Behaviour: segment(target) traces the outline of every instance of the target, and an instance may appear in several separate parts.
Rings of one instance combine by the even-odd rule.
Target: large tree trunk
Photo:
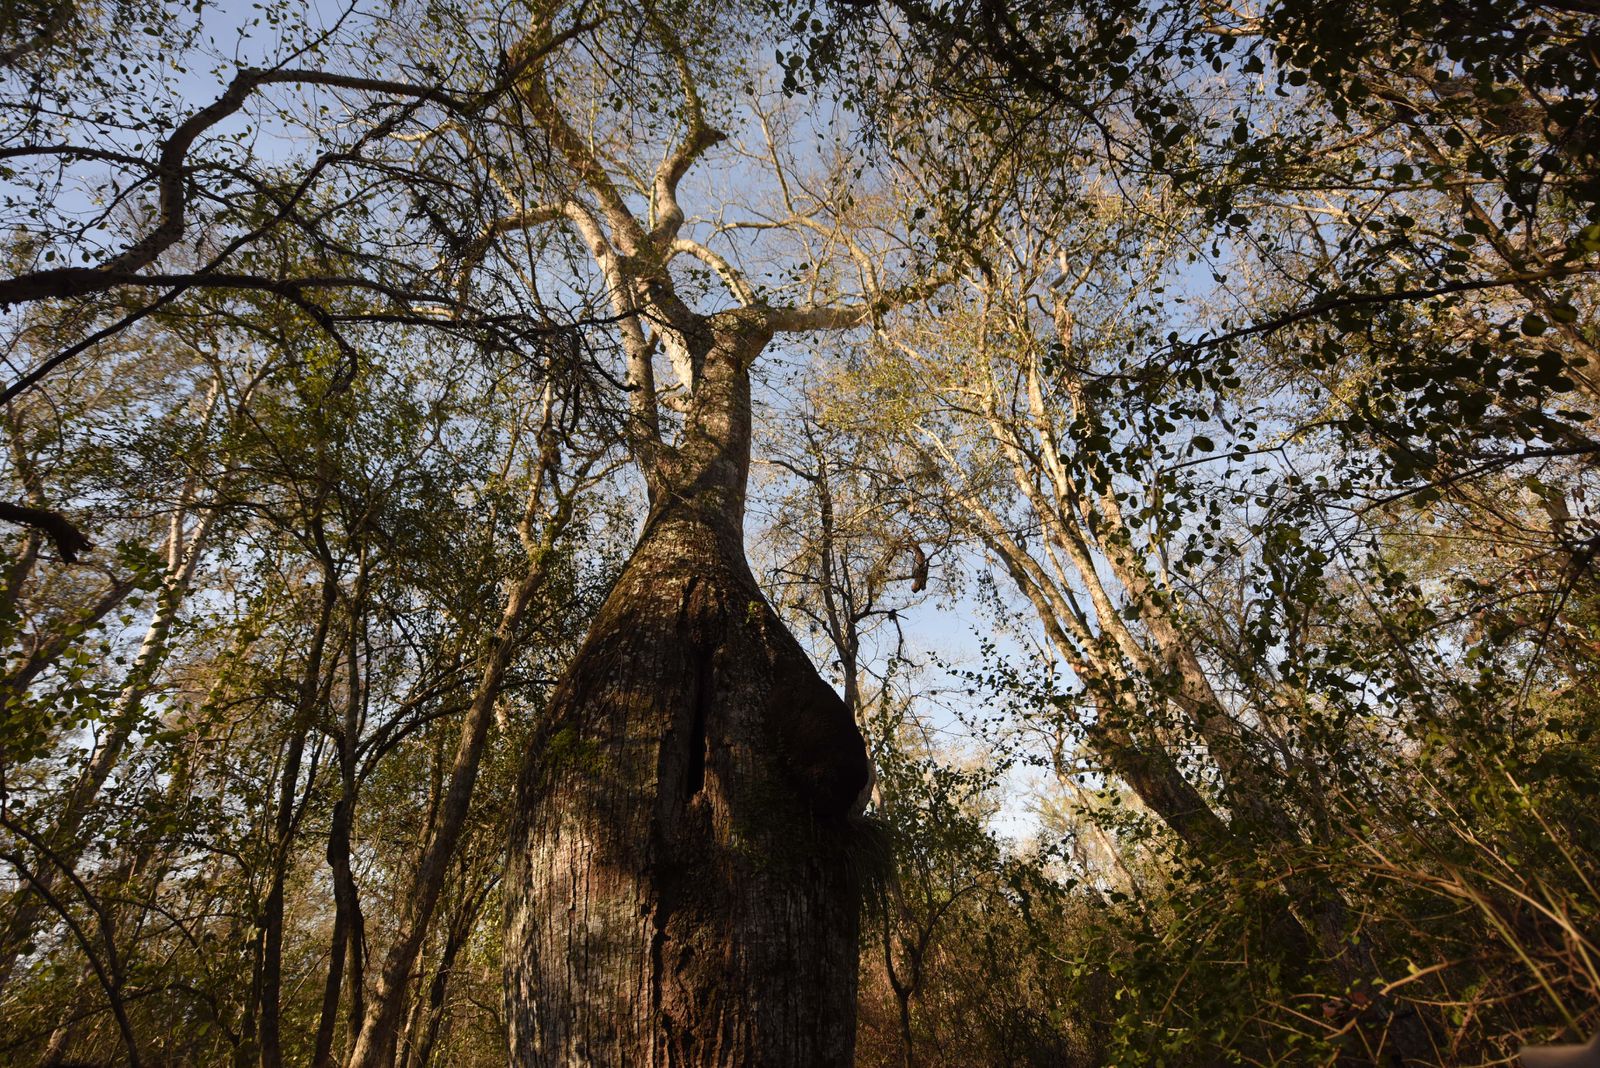
[[[745,560],[742,525],[750,436],[748,365],[770,335],[746,323],[718,330],[708,350],[680,447],[651,471],[655,504],[640,541],[553,698],[549,716],[523,767],[507,882],[507,994],[513,1065],[687,1065],[844,1066],[852,1063],[858,938],[857,893],[846,848],[851,814],[869,778],[864,744],[851,716],[764,599]]]

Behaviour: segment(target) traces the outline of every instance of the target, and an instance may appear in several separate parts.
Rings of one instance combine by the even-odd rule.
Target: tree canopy
[[[1600,7],[1582,0],[1341,4],[1191,0],[725,2],[721,0],[388,0],[340,5],[25,0],[0,10],[0,414],[0,1061],[17,1064],[422,1067],[432,1064],[1177,1065],[1509,1064],[1525,1043],[1580,1043],[1600,1028],[1600,694],[1600,430]]]

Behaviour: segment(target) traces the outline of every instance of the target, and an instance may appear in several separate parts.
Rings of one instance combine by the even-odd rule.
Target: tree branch
[[[458,109],[468,107],[460,98],[433,87],[314,71],[247,68],[240,72],[220,98],[183,121],[164,141],[151,172],[157,184],[157,225],[119,254],[97,267],[67,267],[26,273],[0,281],[0,308],[39,299],[76,297],[125,283],[129,277],[151,264],[185,234],[189,199],[186,179],[188,151],[202,134],[239,110],[257,89],[270,84],[302,84],[388,93]]]
[[[950,276],[941,274],[917,284],[902,287],[874,295],[868,300],[839,305],[831,304],[812,304],[767,309],[767,326],[775,332],[786,333],[820,330],[848,329],[864,324],[889,311],[928,297],[949,283]]]
[[[93,546],[89,537],[62,515],[49,509],[0,501],[0,521],[32,527],[41,531],[49,538],[63,561],[70,564],[75,563],[80,553],[87,551]]]

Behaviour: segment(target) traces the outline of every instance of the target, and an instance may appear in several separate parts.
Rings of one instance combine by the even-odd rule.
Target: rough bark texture
[[[682,444],[658,471],[656,505],[639,543],[552,700],[551,716],[524,764],[507,884],[507,994],[513,1064],[519,1066],[791,1065],[808,1068],[852,1063],[858,936],[857,895],[846,849],[849,817],[869,777],[864,744],[851,716],[764,599],[744,559],[742,521],[749,442],[749,362],[766,337],[719,333],[709,350]]]

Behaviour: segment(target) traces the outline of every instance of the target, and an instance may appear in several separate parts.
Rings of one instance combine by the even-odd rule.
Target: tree
[[[647,487],[650,507],[639,542],[552,699],[550,715],[525,764],[508,878],[508,978],[513,1059],[521,1064],[558,1063],[577,1056],[643,1063],[665,1058],[708,1063],[849,1063],[851,1050],[857,926],[848,859],[848,824],[870,775],[853,718],[773,613],[744,560],[743,521],[752,440],[750,368],[778,333],[857,327],[898,299],[867,272],[860,296],[789,305],[766,299],[733,262],[688,235],[679,189],[690,167],[726,136],[712,126],[702,78],[717,84],[718,65],[669,13],[648,7],[539,12],[508,54],[527,121],[569,177],[550,202],[521,208],[508,226],[564,221],[593,258],[619,324],[630,404],[625,436]],[[627,170],[643,146],[601,152],[611,133],[573,125],[585,110],[549,43],[565,35],[569,20],[598,20],[572,36],[601,51],[640,40],[630,59],[646,72],[637,84],[599,82],[601,115],[610,92],[652,90],[657,79],[675,90],[679,134],[648,173]],[[735,306],[708,314],[690,309],[669,266],[682,255],[710,266]],[[668,436],[652,362],[658,345],[670,358],[682,423],[675,441]],[[840,233],[824,201],[802,209],[791,204],[778,229]],[[648,211],[641,219],[623,191],[638,188]],[[718,18],[720,31],[737,39],[737,23]]]
[[[311,25],[288,5],[267,5],[239,31],[240,50],[216,60],[205,37],[204,5],[179,15],[168,3],[129,0],[87,10],[69,2],[19,9],[15,22],[33,24],[35,36],[3,54],[4,116],[17,135],[4,149],[5,177],[13,191],[0,206],[9,229],[0,307],[53,318],[50,343],[0,391],[4,404],[108,340],[196,294],[221,293],[263,301],[302,318],[353,364],[365,339],[400,324],[424,326],[500,348],[537,347],[543,335],[564,328],[537,314],[506,315],[502,301],[514,288],[483,302],[439,263],[452,258],[450,232],[441,251],[434,202],[482,201],[484,191],[462,187],[458,172],[435,184],[426,168],[405,166],[409,132],[449,120],[464,128],[509,90],[508,82],[491,78],[458,96],[424,63],[421,80],[373,78],[360,69],[336,70],[343,47],[376,48],[369,25],[345,34]],[[215,99],[198,106],[177,86],[214,61]],[[287,160],[258,152],[249,135],[267,130],[293,148]],[[282,87],[316,98],[307,109],[271,94]],[[246,62],[263,22],[276,40]],[[38,518],[8,506],[11,522],[33,522]],[[284,241],[300,243],[296,255],[284,256]]]
[[[1473,1063],[1591,1028],[1596,916],[1596,509],[1594,14],[1578,3],[1349,5],[1283,0],[1253,10],[1180,0],[752,5],[714,0],[424,1],[339,12],[26,1],[0,12],[0,359],[0,483],[0,1061],[419,1067],[568,1063]]]

